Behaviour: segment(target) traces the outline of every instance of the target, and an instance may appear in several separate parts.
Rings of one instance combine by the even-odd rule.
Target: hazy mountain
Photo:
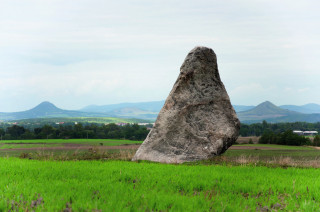
[[[42,102],[42,103],[31,109],[26,111],[18,112],[4,113],[0,113],[0,120],[15,120],[33,118],[42,118],[61,117],[101,117],[112,116],[111,114],[95,113],[82,112],[80,111],[65,110],[58,108],[53,104],[49,102]]]
[[[38,118],[26,119],[12,120],[16,122],[23,125],[26,124],[36,124],[41,126],[42,125],[56,123],[62,122],[66,123],[79,122],[85,123],[83,122],[92,123],[98,123],[102,124],[109,123],[147,123],[151,121],[140,119],[131,118],[129,119],[125,118],[109,117],[56,117],[54,118]]]
[[[90,105],[80,109],[80,111],[89,112],[102,112],[102,113],[114,111],[119,110],[126,108],[135,108],[140,110],[143,111],[159,112],[163,106],[165,101],[163,100],[161,101],[142,102],[134,103],[124,103],[105,105],[100,105],[102,106],[96,105]]]
[[[239,112],[237,114],[241,122],[246,123],[252,123],[261,122],[264,120],[275,123],[278,122],[319,122],[320,120],[320,114],[305,114],[281,108],[268,101],[267,101],[260,104],[251,110]]]
[[[315,113],[320,113],[320,105],[312,103],[304,105],[301,106],[291,105],[284,105],[280,106],[281,108],[302,113],[310,114]]]
[[[64,110],[57,107],[53,104],[49,102],[43,102],[34,108],[26,111],[7,113],[0,113],[0,120],[17,120],[24,119],[45,118],[92,117],[107,117],[130,118],[149,120],[154,121],[163,105],[165,101],[155,101],[153,102],[125,103],[99,106],[95,105],[87,106],[80,111],[70,110]],[[320,122],[320,114],[311,113],[311,111],[320,112],[320,106],[316,104],[309,104],[301,106],[288,105],[279,107],[268,101],[262,103],[257,106],[233,105],[241,122],[246,123],[252,123],[261,122],[265,120],[269,122],[294,122],[298,121],[307,122]],[[304,112],[308,111],[308,114],[297,112],[299,110]]]
[[[110,111],[108,112],[118,117],[122,117],[124,118],[133,117],[141,119],[156,119],[160,110],[156,112],[151,111],[147,110],[145,110],[135,107],[124,107],[126,108],[121,108]]]
[[[263,120],[273,118],[281,117],[290,115],[292,113],[296,113],[298,112],[294,112],[280,108],[268,101],[266,101],[251,109],[247,111],[239,112],[237,114],[240,120],[243,121],[259,120]]]
[[[158,114],[163,106],[165,101],[163,100],[161,101],[144,102],[132,103],[125,103],[106,105],[100,105],[102,106],[95,105],[91,105],[83,108],[79,111],[89,112],[108,113],[113,115],[117,117],[128,118],[134,118],[145,119],[154,120],[156,119]]]
[[[234,108],[236,112],[240,112],[249,110],[254,108],[256,106],[252,106],[240,105],[233,105]]]
[[[117,113],[122,110],[129,110],[134,108],[138,110],[140,110],[140,112],[144,111],[144,113],[154,112],[159,113],[164,104],[164,100],[160,101],[143,102],[133,103],[124,103],[105,105],[90,105],[80,109],[80,111],[89,112],[98,112],[103,113],[108,112],[113,113],[113,112]],[[236,112],[246,111],[251,109],[255,107],[256,106],[237,105],[233,105],[234,108]],[[118,115],[123,115],[124,113],[120,114]]]
[[[240,120],[245,123],[250,123],[261,122],[264,120],[271,122],[293,122],[298,121],[315,122],[320,121],[319,114],[306,114],[300,113],[296,111],[283,108],[277,106],[268,101],[262,103],[257,106],[233,105],[233,106],[237,113]],[[95,105],[88,106],[80,110],[82,111],[93,112],[106,112],[112,114],[117,117],[128,118],[137,118],[144,119],[155,120],[160,110],[164,104],[164,101],[156,101],[152,102],[126,103],[99,106]],[[309,112],[312,108],[315,111],[317,108],[317,104],[309,104],[304,106],[304,108],[309,108]]]
[[[244,114],[248,116],[259,116],[274,117],[283,116],[291,114],[296,114],[297,112],[290,111],[285,109],[283,109],[275,105],[269,101],[266,101],[251,109],[247,111],[241,112],[241,114]]]

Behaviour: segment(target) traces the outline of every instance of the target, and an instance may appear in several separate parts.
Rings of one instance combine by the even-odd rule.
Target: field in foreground
[[[143,141],[122,140],[112,139],[47,139],[39,139],[37,140],[4,140],[0,141],[0,156],[12,156],[31,155],[29,154],[37,155],[41,154],[43,156],[47,155],[58,156],[64,155],[66,156],[86,152],[90,150],[91,152],[94,151],[99,150],[100,153],[117,150],[136,150]]]
[[[50,139],[48,140],[44,139],[42,140],[6,140],[0,141],[0,156],[8,157],[14,156],[35,159],[44,159],[48,160],[56,159],[60,160],[105,159],[130,159],[143,141],[120,140],[108,139]],[[216,157],[209,161],[209,163],[223,163],[250,164],[264,163],[265,164],[278,164],[288,166],[311,167],[320,167],[320,151],[316,147],[302,146],[288,146],[268,144],[243,144],[239,145],[234,145],[226,151],[223,155]],[[123,154],[112,154],[121,152]]]
[[[320,174],[320,169],[278,168],[270,168],[262,166],[200,165],[195,166],[185,165],[171,165],[141,162],[141,163],[121,161],[42,161],[11,158],[0,158],[0,211],[64,211],[123,211],[241,211],[245,210],[254,211],[280,210],[281,209],[293,211],[319,211],[320,199],[320,194],[318,190],[320,186],[320,181],[317,180]]]
[[[41,140],[19,141],[0,141],[0,163],[0,211],[172,211],[268,211],[272,210],[301,211],[320,211],[320,198],[318,177],[320,170],[311,167],[320,167],[320,151],[312,147],[250,144],[234,145],[226,153],[211,160],[179,165],[173,165],[143,162],[120,161],[113,159],[130,160],[139,145],[139,141],[105,139],[91,140],[82,139],[78,140]],[[11,156],[19,156],[27,159],[20,159]]]

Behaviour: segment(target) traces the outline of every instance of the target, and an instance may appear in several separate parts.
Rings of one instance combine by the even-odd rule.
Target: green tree
[[[0,139],[3,139],[3,137],[5,134],[5,130],[1,128],[0,129]]]
[[[316,146],[320,146],[320,136],[318,135],[316,135],[313,140],[313,145]]]
[[[15,125],[11,126],[13,127],[8,127],[6,131],[6,133],[10,134],[13,139],[16,139],[20,138],[21,135],[25,133],[25,128],[21,126]]]

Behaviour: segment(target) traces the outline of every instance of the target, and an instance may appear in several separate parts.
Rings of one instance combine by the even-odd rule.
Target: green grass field
[[[311,167],[320,167],[320,151],[311,147],[304,147],[251,144],[244,145],[235,145],[235,149],[230,149],[224,154],[207,161],[173,165],[144,162],[132,162],[123,160],[129,160],[135,150],[125,157],[117,152],[107,154],[103,152],[101,157],[98,153],[80,154],[73,157],[65,157],[66,152],[60,151],[58,157],[48,157],[48,155],[27,155],[26,159],[14,158],[26,152],[17,150],[0,157],[0,211],[165,211],[275,211],[279,210],[292,211],[320,211],[320,203],[319,182],[320,170]],[[10,144],[0,143],[0,152],[9,146],[22,145],[44,146],[68,144],[91,144],[99,146],[102,141],[106,145],[141,143],[127,140],[98,139],[98,140],[74,139],[70,140],[48,140],[14,141]]]
[[[287,211],[319,211],[320,199],[319,189],[320,185],[319,177],[320,169],[278,168],[272,168],[257,166],[199,165],[195,166],[185,165],[172,165],[142,162],[142,163],[119,161],[47,161],[25,160],[13,158],[0,158],[0,211],[60,211],[72,209],[72,211],[215,211],[245,211],[276,210],[283,209]]]

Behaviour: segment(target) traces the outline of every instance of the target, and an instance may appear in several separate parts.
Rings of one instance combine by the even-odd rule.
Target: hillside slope
[[[29,110],[20,112],[0,113],[0,120],[6,121],[11,120],[31,119],[40,118],[59,118],[82,117],[114,117],[130,119],[132,118],[141,119],[152,121],[156,119],[158,114],[164,103],[164,101],[156,101],[154,102],[124,103],[111,105],[97,106],[87,106],[80,111],[70,110],[64,110],[57,107],[53,104],[49,102],[44,102]],[[309,104],[302,106],[296,106],[292,105],[288,108],[299,108],[303,107],[304,109],[309,111],[308,114],[298,112],[286,109],[279,107],[268,101],[267,101],[255,106],[233,105],[241,122],[246,123],[256,123],[265,120],[269,122],[320,122],[320,113],[311,113],[311,111],[318,111],[318,105],[314,104]]]
[[[142,102],[134,103],[124,103],[105,105],[90,105],[80,109],[80,111],[89,112],[98,112],[103,113],[112,111],[116,110],[120,110],[126,108],[136,108],[143,111],[157,112],[158,113],[161,109],[163,106],[165,101],[163,100],[161,101]]]
[[[260,104],[251,110],[239,112],[237,114],[241,122],[246,123],[254,123],[261,122],[265,120],[269,122],[275,122],[273,123],[280,122],[319,122],[320,120],[320,114],[305,114],[281,108],[268,101],[267,101]]]
[[[284,109],[288,109],[289,110],[298,112],[307,114],[320,113],[320,105],[312,103],[304,105],[301,106],[291,105],[286,105],[278,106]]]
[[[91,105],[80,109],[80,111],[87,112],[105,113],[112,114],[117,117],[128,118],[134,118],[145,119],[154,120],[156,119],[158,114],[163,106],[165,101],[163,100],[161,101],[142,102],[134,103],[125,103],[106,105],[100,105],[102,106],[95,105]]]
[[[112,114],[98,113],[91,113],[79,111],[68,110],[64,110],[57,107],[53,104],[49,102],[43,102],[31,109],[26,111],[18,112],[4,113],[0,113],[0,120],[18,120],[22,119],[39,118],[43,118],[62,117],[103,117],[112,116]]]

